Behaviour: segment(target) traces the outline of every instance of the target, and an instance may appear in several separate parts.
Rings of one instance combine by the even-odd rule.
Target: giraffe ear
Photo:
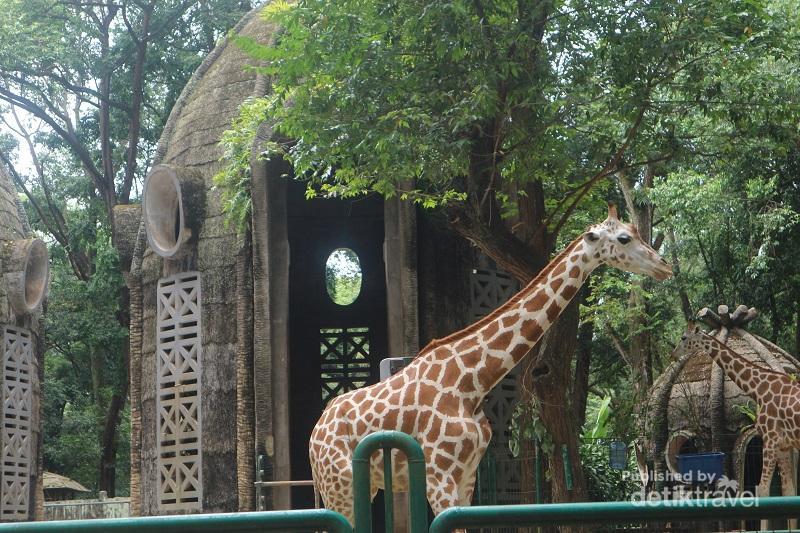
[[[617,220],[618,220],[618,214],[616,205],[612,202],[608,202],[608,219]]]

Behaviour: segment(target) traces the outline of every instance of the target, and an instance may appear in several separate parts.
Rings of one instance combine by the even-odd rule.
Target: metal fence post
[[[353,488],[355,523],[355,529],[360,533],[371,533],[371,511],[370,458],[375,451],[382,449],[384,453],[384,472],[387,477],[391,477],[391,456],[391,449],[398,449],[406,456],[409,470],[409,499],[410,533],[427,533],[427,500],[425,470],[425,461],[421,446],[409,435],[396,431],[385,431],[368,435],[356,447],[353,457]],[[386,479],[385,483],[386,487],[385,499],[391,502],[393,495],[391,491],[391,479]]]

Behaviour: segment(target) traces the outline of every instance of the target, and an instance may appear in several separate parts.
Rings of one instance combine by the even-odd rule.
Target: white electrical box
[[[413,357],[393,357],[391,358],[386,358],[380,361],[379,366],[379,376],[381,381],[382,381],[393,375],[401,370],[413,360]]]

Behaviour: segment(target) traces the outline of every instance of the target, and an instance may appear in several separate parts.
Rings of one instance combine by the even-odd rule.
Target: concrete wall
[[[45,520],[49,521],[58,520],[71,520],[113,518],[125,518],[129,517],[130,498],[126,497],[84,500],[69,500],[45,502],[44,507]]]

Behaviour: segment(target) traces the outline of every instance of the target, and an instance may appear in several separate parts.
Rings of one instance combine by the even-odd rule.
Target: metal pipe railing
[[[312,487],[314,496],[314,509],[320,509],[321,505],[320,495],[313,480],[284,480],[282,481],[259,481],[253,482],[257,492],[257,500],[260,505],[261,497],[261,489],[264,488],[301,487]],[[258,508],[256,509],[260,511],[264,509]]]
[[[680,521],[684,520],[711,521],[768,518],[782,518],[800,516],[800,497],[770,497],[766,498],[741,498],[723,501],[719,499],[669,500],[654,502],[606,502],[586,503],[459,507],[447,509],[436,517],[430,527],[430,533],[448,533],[458,528],[503,527],[516,526],[520,527],[575,524],[599,524]]]
[[[409,474],[409,505],[410,533],[427,533],[427,501],[425,471],[425,458],[421,447],[410,435],[396,431],[384,431],[368,435],[356,447],[353,457],[353,480],[355,528],[359,533],[372,533],[371,516],[370,457],[379,449],[383,449],[385,498],[389,518],[393,515],[392,500],[393,500],[392,485],[391,449],[399,449],[407,458]],[[391,525],[387,517],[387,531],[391,531]]]
[[[0,532],[29,533],[90,533],[97,532],[120,533],[136,533],[144,531],[151,533],[169,533],[234,532],[295,531],[324,530],[330,533],[354,533],[351,525],[341,514],[328,510],[303,510],[241,513],[162,516],[119,519],[106,519],[13,523],[0,524]]]

